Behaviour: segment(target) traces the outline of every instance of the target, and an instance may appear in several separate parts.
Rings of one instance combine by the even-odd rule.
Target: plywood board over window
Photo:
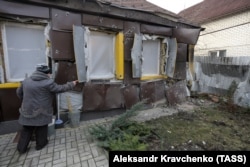
[[[2,25],[2,36],[4,51],[4,59],[5,67],[4,71],[6,75],[7,82],[16,82],[21,81],[27,76],[31,75],[35,68],[36,64],[42,63],[46,63],[46,57],[45,53],[46,51],[44,31],[45,27],[43,26],[32,25],[24,24],[6,23]]]

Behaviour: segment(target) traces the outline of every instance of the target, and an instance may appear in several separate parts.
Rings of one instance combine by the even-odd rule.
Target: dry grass
[[[245,108],[238,107],[234,105],[230,105],[221,101],[212,105],[201,105],[193,111],[185,112],[180,112],[176,114],[170,116],[162,117],[158,119],[145,122],[148,126],[152,128],[155,136],[148,141],[149,145],[148,150],[229,150],[250,150],[250,110]]]

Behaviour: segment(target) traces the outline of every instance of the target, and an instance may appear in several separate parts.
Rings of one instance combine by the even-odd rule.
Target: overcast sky
[[[165,9],[177,14],[178,13],[182,10],[191,6],[195,5],[195,4],[200,2],[204,0],[147,0],[147,1],[159,6]]]

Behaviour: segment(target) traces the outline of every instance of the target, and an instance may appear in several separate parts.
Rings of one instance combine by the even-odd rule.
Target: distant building
[[[203,92],[216,93],[221,93],[225,94],[227,92],[233,81],[235,81],[238,86],[234,95],[235,102],[243,106],[248,106],[250,103],[249,90],[248,92],[249,83],[246,82],[249,78],[250,52],[250,0],[204,0],[204,1],[180,12],[178,15],[192,22],[199,24],[205,30],[201,32],[196,46],[194,51],[196,67],[196,71],[194,75],[194,80],[198,83],[195,84],[196,90]]]

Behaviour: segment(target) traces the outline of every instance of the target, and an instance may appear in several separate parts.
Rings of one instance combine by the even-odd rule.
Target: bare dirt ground
[[[229,103],[224,99],[220,97],[209,95],[194,98],[190,98],[184,103],[174,106],[158,105],[151,109],[140,111],[135,118],[136,120],[144,123],[152,128],[152,132],[154,135],[148,139],[148,150],[229,150],[250,150],[250,109],[238,107]]]

